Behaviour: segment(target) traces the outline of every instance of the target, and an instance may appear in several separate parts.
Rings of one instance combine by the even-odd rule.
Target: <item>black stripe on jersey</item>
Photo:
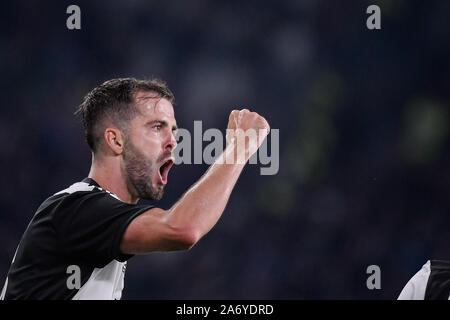
[[[431,272],[428,281],[425,294],[425,300],[449,300],[450,296],[450,261],[438,260],[431,260],[430,268]]]

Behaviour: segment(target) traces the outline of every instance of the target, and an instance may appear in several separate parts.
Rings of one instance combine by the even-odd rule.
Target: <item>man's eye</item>
[[[160,130],[162,126],[160,125],[155,125],[153,128],[156,130]]]

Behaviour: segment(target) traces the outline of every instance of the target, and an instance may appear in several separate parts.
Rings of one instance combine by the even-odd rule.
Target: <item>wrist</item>
[[[237,165],[244,166],[248,161],[250,157],[250,154],[247,148],[238,143],[237,139],[233,137],[227,140],[227,144],[225,149],[221,155],[217,160],[219,164]]]

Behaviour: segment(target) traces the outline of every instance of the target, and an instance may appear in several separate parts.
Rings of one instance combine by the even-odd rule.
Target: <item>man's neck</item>
[[[113,170],[110,166],[106,165],[100,165],[95,161],[93,161],[88,177],[94,180],[99,184],[101,188],[109,191],[115,194],[118,198],[127,203],[134,204],[138,202],[139,198],[133,198],[128,190],[126,182],[120,170]]]

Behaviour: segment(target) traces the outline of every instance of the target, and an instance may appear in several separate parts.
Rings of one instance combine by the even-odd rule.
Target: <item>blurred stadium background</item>
[[[0,124],[2,177],[0,181],[0,282],[2,286],[18,242],[35,210],[44,199],[87,175],[90,164],[90,153],[84,140],[81,124],[73,115],[74,109],[89,90],[105,80],[116,77],[159,77],[167,81],[177,98],[176,115],[179,126],[192,130],[194,120],[203,120],[203,128],[225,128],[230,109],[242,106],[251,108],[268,118],[272,128],[280,128],[280,170],[276,176],[259,176],[259,166],[247,167],[237,185],[222,219],[210,233],[188,252],[158,253],[133,258],[129,262],[122,299],[395,299],[411,276],[429,259],[449,259],[450,201],[449,103],[450,99],[450,1],[290,1],[89,1],[37,1],[9,1],[0,3]],[[181,165],[172,169],[165,197],[158,205],[167,208],[205,171],[207,165]],[[81,31],[69,31],[66,27],[66,8],[71,4],[79,4],[82,14]],[[366,28],[366,7],[375,3],[381,7],[381,30],[371,31]],[[368,290],[366,268],[373,263],[381,267],[381,290]]]

